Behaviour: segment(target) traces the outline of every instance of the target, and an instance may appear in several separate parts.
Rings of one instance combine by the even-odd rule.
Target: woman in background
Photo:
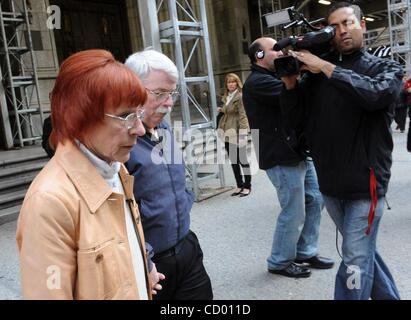
[[[223,106],[217,110],[222,113],[218,126],[224,138],[225,148],[229,157],[236,182],[237,187],[232,196],[237,196],[244,197],[249,195],[251,191],[251,179],[250,166],[247,157],[247,139],[249,128],[248,120],[244,108],[242,100],[242,89],[243,85],[239,77],[233,73],[228,73],[225,78],[225,83],[224,94],[222,98]]]

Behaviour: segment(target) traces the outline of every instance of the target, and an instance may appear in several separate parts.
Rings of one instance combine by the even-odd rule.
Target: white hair
[[[125,65],[138,75],[143,82],[153,70],[165,72],[173,81],[178,82],[179,77],[177,67],[167,56],[162,53],[150,48],[148,48],[143,51],[138,52],[133,54],[129,56],[125,62]]]

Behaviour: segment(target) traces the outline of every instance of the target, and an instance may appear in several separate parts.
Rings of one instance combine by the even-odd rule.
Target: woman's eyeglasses
[[[127,130],[129,130],[135,127],[136,127],[136,123],[137,119],[140,119],[142,121],[144,118],[145,110],[143,109],[138,109],[137,111],[129,114],[125,117],[122,117],[109,114],[105,114],[105,116],[115,119],[123,121],[124,125]]]

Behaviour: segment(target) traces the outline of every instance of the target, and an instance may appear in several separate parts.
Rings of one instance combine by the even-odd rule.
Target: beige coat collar
[[[241,98],[240,93],[238,90],[237,91],[234,96],[229,103],[229,105],[230,105],[237,101]],[[228,97],[224,97],[223,101],[224,105],[225,105],[227,98]]]
[[[63,144],[59,144],[57,148],[55,156],[57,161],[63,168],[85,201],[89,209],[94,214],[98,209],[109,197],[113,192],[112,190],[94,166],[72,141],[67,141]],[[134,178],[130,176],[124,166],[122,165],[119,173],[123,186],[125,194],[127,199],[133,199],[133,186]]]

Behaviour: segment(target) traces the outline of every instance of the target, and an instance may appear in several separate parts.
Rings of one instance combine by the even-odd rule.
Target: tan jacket
[[[17,243],[20,254],[21,281],[24,299],[139,299],[139,297],[126,230],[124,207],[124,196],[113,192],[94,166],[73,143],[66,141],[65,145],[59,144],[55,155],[33,181],[25,197],[18,221],[17,232]],[[138,209],[133,196],[133,177],[129,175],[126,169],[122,165],[120,176],[126,196],[137,224],[138,236],[143,252],[145,263],[144,268],[148,285],[147,260],[144,238]],[[147,292],[151,299],[151,289]]]
[[[218,128],[223,130],[225,137],[225,141],[230,141],[230,143],[238,143],[239,130],[242,129],[240,133],[243,134],[247,133],[249,130],[249,126],[248,121],[243,104],[242,99],[242,95],[240,92],[236,92],[234,96],[230,102],[226,105],[226,98],[223,98],[222,100],[224,104],[222,108],[223,115],[220,120]]]

